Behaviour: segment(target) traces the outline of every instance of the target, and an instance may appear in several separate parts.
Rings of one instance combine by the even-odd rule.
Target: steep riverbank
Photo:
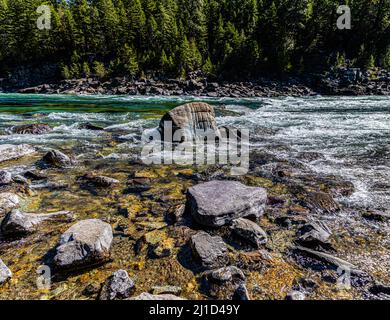
[[[73,212],[72,216],[44,221],[32,232],[21,239],[0,239],[0,257],[13,276],[0,286],[0,299],[94,299],[102,296],[101,289],[112,274],[120,269],[125,270],[132,281],[124,280],[131,290],[125,294],[134,297],[144,292],[173,294],[187,299],[231,298],[231,294],[238,291],[240,298],[263,299],[279,299],[303,297],[310,299],[387,299],[389,260],[389,144],[390,105],[387,97],[333,98],[316,97],[298,98],[201,98],[215,107],[217,125],[250,129],[250,164],[248,174],[233,178],[228,167],[218,166],[145,165],[139,158],[141,132],[158,126],[161,116],[176,106],[199,99],[195,97],[72,96],[66,95],[14,95],[0,94],[0,144],[11,146],[31,145],[23,148],[24,157],[6,161],[3,151],[0,169],[6,171],[0,190],[2,208],[18,206],[21,212],[44,214],[62,211]],[[90,219],[99,219],[110,225],[113,232],[110,259],[99,265],[53,278],[50,289],[38,289],[36,285],[37,268],[53,258],[61,235],[78,222]],[[241,185],[266,190],[268,203],[250,203],[266,207],[255,226],[246,221],[217,228],[203,225],[201,220],[193,221],[194,213],[188,211],[188,189],[215,180],[229,183],[229,191],[239,198],[248,192]],[[61,157],[63,166],[44,166],[41,159],[52,149],[57,149],[70,157]],[[338,266],[352,266],[351,287],[338,284],[341,275]],[[208,239],[217,245],[219,255],[206,256]],[[222,272],[209,274],[202,267],[218,268],[220,264],[230,267]],[[223,186],[211,188],[210,201],[226,195],[217,193]],[[247,227],[255,237],[244,236]],[[196,190],[192,194],[197,201]]]

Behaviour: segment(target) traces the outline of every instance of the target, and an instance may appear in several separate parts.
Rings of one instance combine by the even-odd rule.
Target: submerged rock
[[[107,279],[102,288],[99,299],[102,300],[107,300],[124,299],[129,298],[135,289],[135,285],[133,280],[128,275],[127,271],[123,270],[119,270],[115,272]]]
[[[5,193],[0,193],[0,214],[8,213],[9,212],[15,208],[17,208],[19,205],[19,198],[16,194],[7,192]]]
[[[320,214],[329,214],[334,213],[340,210],[340,208],[339,204],[335,201],[331,195],[326,193],[320,192],[310,192],[312,193],[308,193],[302,203],[305,207],[309,208],[312,212]]]
[[[0,170],[0,186],[2,185],[6,185],[11,183],[12,181],[12,175],[8,172],[4,170]]]
[[[82,220],[71,227],[61,236],[53,261],[55,267],[61,269],[71,269],[98,264],[107,260],[110,255],[110,250],[113,238],[112,227],[108,224],[98,219]]]
[[[2,222],[0,226],[1,235],[7,237],[15,237],[24,236],[32,233],[36,231],[39,224],[45,221],[50,219],[54,219],[60,217],[67,217],[72,215],[72,213],[68,211],[64,211],[46,214],[41,214],[23,213],[16,209],[15,209],[8,213],[5,217]]]
[[[232,231],[249,242],[258,248],[267,242],[267,235],[265,231],[258,225],[254,222],[244,218],[240,218],[233,221],[231,227]]]
[[[72,165],[72,161],[68,156],[61,152],[57,150],[51,150],[44,156],[42,160],[47,164],[53,166],[62,168],[64,167],[68,167]]]
[[[10,269],[5,265],[1,259],[0,260],[0,285],[4,283],[12,277],[12,273]]]
[[[52,131],[52,129],[49,125],[45,124],[27,124],[25,125],[15,126],[11,128],[12,133],[17,134],[30,134],[37,135],[47,133]]]
[[[111,187],[120,183],[120,181],[112,178],[111,177],[101,176],[96,176],[91,174],[87,174],[83,176],[82,175],[81,180],[87,181],[85,182],[92,184],[97,187]]]
[[[185,299],[171,294],[167,294],[155,295],[145,292],[143,293],[142,293],[138,296],[133,297],[128,300],[165,300],[169,301],[174,300],[187,300]]]
[[[197,102],[193,103],[189,103],[175,108],[163,116],[160,122],[159,129],[163,137],[164,135],[164,129],[167,129],[167,125],[169,122],[172,126],[172,131],[173,135],[177,130],[182,130],[184,140],[191,140],[198,135],[213,134],[218,134],[218,129],[216,124],[214,108],[206,103]],[[172,138],[170,137],[164,137],[164,140]]]
[[[16,145],[4,144],[5,145],[0,145],[0,162],[1,162],[18,159],[25,156],[30,155],[36,152],[36,151],[32,146],[25,144],[20,145]]]
[[[189,189],[187,196],[187,205],[191,212],[193,217],[199,224],[212,227],[218,227],[230,223],[232,220],[243,217],[259,217],[263,214],[265,205],[267,201],[267,192],[264,188],[250,187],[246,186],[239,182],[233,181],[212,181],[205,183],[199,184]]]
[[[192,236],[190,241],[193,254],[196,259],[200,262],[201,266],[205,269],[213,269],[218,268],[224,266],[228,263],[227,247],[222,238],[218,236],[214,236],[214,237],[203,231],[201,231],[196,234]]]
[[[231,299],[240,300],[250,300],[248,292],[246,288],[246,278],[243,272],[238,268],[234,266],[228,266],[210,272],[205,275],[208,281],[209,288],[209,292],[210,296],[216,299],[231,300]]]

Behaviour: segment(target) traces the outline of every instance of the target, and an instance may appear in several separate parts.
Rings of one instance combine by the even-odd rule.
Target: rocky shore
[[[248,97],[304,96],[319,95],[338,95],[351,96],[374,95],[390,95],[390,72],[386,70],[374,70],[363,72],[359,69],[351,69],[345,68],[335,70],[324,75],[311,75],[295,77],[291,77],[285,80],[273,80],[269,78],[260,78],[252,81],[236,82],[211,80],[201,74],[195,73],[187,80],[167,79],[162,80],[156,79],[146,79],[132,80],[125,77],[101,80],[95,78],[75,79],[50,82],[32,86],[28,86],[28,82],[22,85],[23,81],[17,80],[20,78],[0,79],[0,91],[7,92],[53,94],[95,94],[114,95],[181,96],[185,95],[215,97],[229,97],[233,98]]]
[[[25,145],[1,145],[0,166],[0,299],[26,298],[31,299],[171,300],[176,299],[287,299],[292,300],[315,299],[389,299],[388,271],[380,257],[386,260],[388,253],[381,244],[388,228],[388,216],[370,210],[357,212],[342,203],[339,197],[350,197],[355,185],[336,176],[319,177],[309,166],[319,155],[301,154],[302,161],[287,161],[264,151],[252,150],[249,172],[245,176],[231,177],[229,168],[220,165],[198,166],[147,166],[137,157],[124,163],[104,163],[99,155],[84,161],[79,159],[74,149],[53,150]],[[214,128],[215,121],[213,107],[195,103],[179,107],[166,115],[182,128],[199,126],[198,119],[208,119],[200,125]],[[36,269],[44,264],[52,269],[52,287],[38,290],[35,286]],[[37,123],[27,126],[10,128],[13,133],[39,135],[50,132],[50,127]],[[363,257],[368,254],[378,259],[372,267]],[[19,174],[14,174],[15,165],[22,169]],[[347,272],[348,283],[341,282]],[[374,214],[380,215],[383,219],[373,219]],[[62,181],[62,188],[52,187]]]

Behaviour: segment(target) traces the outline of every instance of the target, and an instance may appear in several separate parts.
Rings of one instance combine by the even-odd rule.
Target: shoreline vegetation
[[[349,4],[350,16],[339,14],[340,1],[332,0],[321,1],[307,0],[289,1],[265,0],[162,0],[101,0],[45,1],[44,17],[36,11],[42,4],[40,0],[0,0],[0,34],[2,41],[0,49],[0,90],[40,93],[135,94],[244,96],[307,95],[315,94],[340,95],[381,95],[389,93],[390,46],[389,27],[390,2],[386,0],[371,1],[357,0]],[[351,26],[340,27],[339,20],[351,18]],[[40,29],[37,25],[39,21],[46,21]],[[133,79],[150,79],[140,81]]]

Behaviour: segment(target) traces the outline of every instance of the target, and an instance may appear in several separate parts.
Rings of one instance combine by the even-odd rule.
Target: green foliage
[[[338,16],[336,10],[341,1],[335,0],[134,0],[0,0],[0,74],[20,65],[53,62],[66,66],[62,68],[63,78],[87,76],[92,73],[99,77],[119,75],[137,76],[153,74],[186,77],[188,73],[199,69],[213,75],[231,78],[255,77],[263,72],[304,72],[327,69],[333,66],[343,66],[348,59],[350,66],[363,67],[390,67],[390,0],[360,0],[348,1],[353,13],[353,30],[338,30],[336,24]],[[50,5],[52,17],[52,29],[41,31],[36,26],[37,14],[35,9],[42,4]],[[84,61],[101,61],[90,65]]]

